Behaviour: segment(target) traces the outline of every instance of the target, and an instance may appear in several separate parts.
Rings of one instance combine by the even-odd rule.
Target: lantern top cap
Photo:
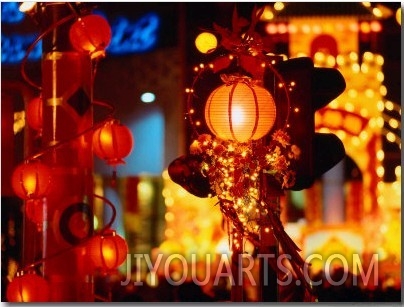
[[[260,80],[257,80],[245,75],[237,74],[221,74],[220,77],[223,82],[227,85],[231,85],[237,83],[244,83],[249,86],[254,86],[261,82]]]
[[[102,237],[111,237],[109,236],[113,237],[117,235],[116,230],[115,230],[111,228],[106,228],[108,229],[104,229],[99,235]]]
[[[34,269],[30,268],[26,269],[23,269],[19,271],[16,272],[16,277],[21,277],[25,275],[37,275]]]

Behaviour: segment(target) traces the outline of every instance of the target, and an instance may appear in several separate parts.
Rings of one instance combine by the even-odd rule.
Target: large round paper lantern
[[[132,134],[130,130],[125,126],[120,124],[118,121],[114,120],[115,121],[109,121],[95,131],[93,135],[93,149],[95,154],[102,159],[106,160],[108,164],[113,166],[124,163],[123,158],[130,154],[134,143]]]
[[[23,274],[20,274],[15,277],[7,287],[6,296],[8,302],[47,302],[50,298],[50,294],[48,282],[44,278],[33,273],[27,273]]]
[[[99,15],[88,15],[79,18],[71,27],[69,33],[70,42],[75,49],[82,52],[86,52],[90,53],[92,58],[94,58],[105,55],[105,50],[108,46],[111,40],[112,32],[109,24],[106,19]]]
[[[104,270],[110,270],[118,268],[126,259],[128,252],[128,247],[125,239],[118,235],[114,230],[110,230],[103,233],[104,234],[95,235],[89,242],[87,246],[87,250],[91,260],[92,260],[94,266],[98,268],[102,268]]]
[[[42,98],[40,97],[36,97],[29,101],[27,108],[26,117],[28,125],[33,129],[36,130],[40,131],[42,128],[43,123],[42,122],[43,111]]]
[[[265,136],[271,130],[276,118],[276,108],[274,100],[271,94],[263,87],[255,85],[243,78],[236,78],[229,84],[225,84],[215,89],[208,98],[205,107],[205,119],[210,131],[218,137],[225,140],[233,140],[239,142],[247,142],[251,140],[257,140]]]
[[[32,199],[37,199],[46,196],[50,189],[51,184],[52,172],[50,168],[44,164],[38,161],[32,161],[34,162],[24,163],[17,166],[12,175],[12,187],[17,196],[25,200]]]

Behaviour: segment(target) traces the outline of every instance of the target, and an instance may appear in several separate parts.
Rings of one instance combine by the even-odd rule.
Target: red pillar
[[[53,169],[53,182],[52,191],[48,197],[46,205],[48,214],[47,221],[44,227],[43,255],[46,260],[44,264],[44,275],[50,285],[51,301],[59,302],[78,301],[94,301],[93,292],[93,284],[90,266],[85,254],[85,244],[80,244],[93,233],[93,161],[91,137],[91,132],[77,137],[81,133],[92,126],[93,118],[91,102],[93,97],[93,80],[90,56],[73,50],[69,40],[69,29],[74,19],[55,28],[43,41],[42,75],[43,115],[43,149],[63,143],[55,149],[49,149],[43,156],[43,162]],[[44,3],[42,15],[44,29],[72,13],[66,3],[60,2]]]

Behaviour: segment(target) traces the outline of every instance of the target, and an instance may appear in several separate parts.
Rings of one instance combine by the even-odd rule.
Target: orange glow
[[[25,213],[28,219],[35,223],[40,224],[38,225],[42,224],[45,219],[46,213],[46,206],[44,206],[44,200],[42,199],[31,199],[33,200],[28,200],[25,205]]]
[[[367,22],[363,22],[360,24],[360,28],[363,33],[369,33],[370,31],[370,24]]]
[[[223,85],[214,90],[210,95],[205,106],[205,118],[208,126],[212,133],[218,137],[225,140],[234,140],[240,142],[245,142],[259,139],[266,135],[273,126],[276,116],[276,110],[275,103],[272,96],[265,88],[255,85],[246,84],[245,82],[236,81],[231,85]]]
[[[207,32],[204,32],[199,34],[195,40],[195,45],[200,52],[205,54],[211,52],[215,50],[218,44],[216,36],[211,33]]]
[[[75,49],[82,52],[86,52],[90,53],[92,58],[94,58],[105,55],[105,50],[108,46],[111,40],[112,33],[108,21],[99,15],[88,15],[78,19],[71,27],[69,33],[70,40],[72,44]]]
[[[94,236],[90,241],[87,247],[88,253],[95,267],[100,268],[107,270],[115,269],[121,265],[126,259],[128,251],[128,247],[126,241],[114,231],[111,231],[105,234]]]
[[[370,24],[370,27],[373,32],[380,32],[382,30],[382,26],[381,26],[380,22],[376,21],[372,21]]]
[[[115,165],[124,163],[123,158],[130,154],[134,143],[132,133],[127,127],[120,124],[116,121],[109,121],[102,127],[96,130],[93,135],[93,148],[96,155],[102,159],[105,159],[107,163],[111,165]]]
[[[17,196],[25,200],[30,199],[40,198],[46,196],[49,190],[51,182],[51,169],[47,166],[39,162],[32,162],[30,163],[24,163],[19,165],[14,171],[12,175],[12,185],[13,189]]]
[[[271,23],[270,23],[266,25],[266,29],[265,27],[267,33],[269,34],[273,34],[277,33],[278,30],[276,25]]]
[[[8,302],[44,302],[49,301],[49,297],[50,295],[48,282],[43,278],[33,273],[29,273],[27,274],[21,275],[14,278],[10,284],[8,285],[6,294]]]
[[[280,34],[284,34],[287,33],[288,29],[286,24],[281,23],[279,24],[278,25],[278,31]]]

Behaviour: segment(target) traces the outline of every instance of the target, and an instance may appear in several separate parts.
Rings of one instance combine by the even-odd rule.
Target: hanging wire
[[[25,272],[49,260],[57,257],[67,252],[72,250],[77,247],[84,245],[91,240],[94,236],[95,235],[91,235],[75,245],[73,245],[65,249],[63,249],[49,256],[47,256],[29,264],[24,266],[19,272]],[[102,196],[93,193],[93,197],[98,198],[104,201],[104,203],[108,205],[110,207],[112,211],[112,215],[109,221],[99,232],[100,235],[103,235],[106,231],[110,229],[116,218],[116,209],[112,202],[110,201],[106,198]]]
[[[116,218],[116,209],[114,205],[113,205],[111,201],[110,201],[106,198],[102,196],[95,194],[93,194],[93,196],[102,200],[107,204],[109,205],[112,210],[112,216],[110,220],[103,228],[100,232],[102,234],[111,227],[114,222]]]
[[[107,122],[113,120],[113,115],[115,111],[115,108],[111,105],[104,102],[96,101],[95,101],[91,104],[101,106],[110,109],[110,112],[107,114],[105,119],[95,124],[72,137],[58,142],[43,149],[43,150],[36,153],[26,158],[25,159],[26,162],[37,159],[52,150],[54,150],[63,146],[86,134],[95,130],[101,127]]]
[[[32,51],[39,42],[42,39],[48,34],[56,28],[65,23],[76,17],[76,15],[75,14],[71,14],[59,20],[53,24],[39,35],[30,46],[29,46],[21,63],[21,74],[24,80],[33,87],[39,90],[42,90],[42,87],[37,84],[30,79],[27,74],[25,70],[25,67],[29,56]]]

